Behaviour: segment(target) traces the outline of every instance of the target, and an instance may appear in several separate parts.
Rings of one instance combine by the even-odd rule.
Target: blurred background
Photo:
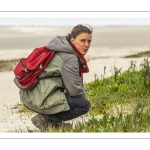
[[[52,38],[56,36],[64,36],[68,34],[75,25],[80,24],[86,24],[90,25],[93,29],[92,40],[91,46],[85,58],[90,61],[88,63],[90,69],[90,73],[85,74],[85,82],[90,82],[88,81],[94,80],[94,74],[97,74],[99,77],[104,71],[105,65],[107,69],[107,76],[111,75],[110,68],[115,66],[123,68],[122,70],[126,70],[132,60],[138,63],[143,59],[143,55],[137,58],[136,56],[138,53],[145,52],[146,56],[150,55],[147,53],[150,49],[150,17],[101,17],[55,17],[0,17],[0,71],[12,71],[17,62],[19,58],[28,56],[31,51],[35,48],[40,46],[47,45]]]

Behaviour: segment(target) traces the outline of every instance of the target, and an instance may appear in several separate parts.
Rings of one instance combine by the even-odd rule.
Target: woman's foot
[[[37,114],[37,115],[31,118],[31,122],[38,128],[43,132],[44,132],[48,131],[48,127],[49,129],[50,127],[56,129],[60,127],[62,123],[63,122],[55,122],[51,120],[49,120],[48,115]]]

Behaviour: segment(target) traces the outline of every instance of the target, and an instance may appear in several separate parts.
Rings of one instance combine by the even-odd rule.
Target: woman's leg
[[[78,117],[85,114],[89,111],[90,107],[90,102],[87,100],[83,98],[74,97],[66,96],[69,102],[71,109],[67,111],[65,111],[55,114],[47,115],[49,114],[39,114],[32,118],[31,120],[34,125],[39,128],[43,130],[43,126],[45,131],[48,127],[50,122],[55,127],[60,126],[58,125],[62,123],[62,121],[67,121]]]
[[[91,106],[89,101],[83,98],[67,96],[67,98],[68,98],[72,101],[71,108],[70,110],[61,112],[53,115],[48,115],[50,119],[50,120],[59,121],[65,121],[73,119],[85,114],[89,111],[90,107]]]

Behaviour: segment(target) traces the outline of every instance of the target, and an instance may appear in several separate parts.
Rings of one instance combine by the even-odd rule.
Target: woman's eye
[[[84,41],[86,40],[81,40],[82,43],[86,42]]]
[[[88,42],[90,45],[91,41],[91,40],[89,40]]]

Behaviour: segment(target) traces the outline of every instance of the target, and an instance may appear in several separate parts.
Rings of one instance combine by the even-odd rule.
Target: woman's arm
[[[80,77],[79,74],[79,66],[78,59],[76,55],[70,55],[65,61],[61,69],[61,73],[63,81],[67,91],[69,92],[67,93],[71,96],[81,97],[85,97],[86,96],[86,92]]]

